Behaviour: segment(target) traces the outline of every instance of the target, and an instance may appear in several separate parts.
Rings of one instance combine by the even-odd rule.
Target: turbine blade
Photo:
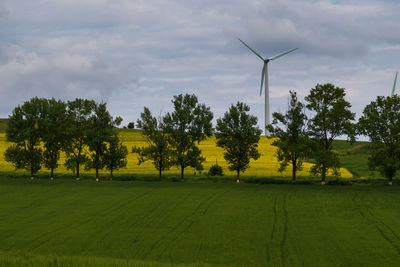
[[[271,60],[274,60],[285,55],[294,51],[298,49],[299,48],[295,48],[293,49],[292,49],[282,53],[269,58],[267,59]]]
[[[392,91],[392,95],[391,95],[393,98],[395,90],[396,86],[398,72],[396,72],[394,83]]]
[[[248,48],[256,55],[262,60],[264,61],[264,58],[256,51],[252,48],[239,38],[237,39],[241,42]]]
[[[260,93],[260,97],[262,93],[263,81],[264,83],[265,69],[265,64],[266,66],[265,62],[262,70],[261,79]]]

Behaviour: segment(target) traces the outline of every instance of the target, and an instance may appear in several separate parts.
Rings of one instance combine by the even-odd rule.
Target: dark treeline
[[[290,164],[292,168],[292,181],[296,182],[296,171],[301,170],[304,160],[309,159],[314,163],[310,173],[321,177],[321,183],[324,184],[329,170],[339,176],[340,163],[339,157],[333,150],[333,140],[338,137],[348,136],[348,141],[353,142],[357,133],[370,137],[370,150],[369,167],[379,171],[390,183],[400,167],[400,97],[396,95],[389,97],[379,97],[366,106],[358,123],[355,122],[355,114],[350,111],[351,105],[345,98],[345,89],[330,84],[318,85],[305,97],[305,104],[298,100],[296,92],[291,90],[287,113],[273,113],[273,122],[265,128],[269,133],[268,138],[274,138],[272,144],[278,148],[276,156],[280,164],[279,171],[284,171]],[[99,170],[106,168],[110,173],[111,180],[114,171],[126,166],[128,150],[119,139],[116,128],[123,120],[119,117],[114,119],[107,110],[106,103],[97,103],[91,100],[77,99],[66,103],[55,99],[32,98],[21,106],[16,107],[10,116],[6,135],[8,141],[14,143],[5,151],[5,160],[12,163],[16,168],[29,170],[32,176],[43,166],[51,171],[51,178],[59,165],[60,153],[64,152],[67,158],[64,164],[68,169],[73,171],[79,180],[80,167],[84,166],[86,170],[95,169],[97,181]],[[183,94],[173,97],[172,102],[174,110],[158,117],[153,116],[146,106],[135,124],[141,129],[147,144],[143,147],[132,147],[132,153],[138,153],[138,165],[150,160],[156,168],[161,181],[163,171],[175,166],[180,169],[180,176],[183,181],[185,169],[189,167],[202,172],[204,159],[198,144],[215,133],[216,145],[224,149],[224,158],[227,162],[230,170],[236,172],[238,183],[240,175],[249,167],[251,159],[257,160],[261,155],[258,149],[258,144],[262,131],[257,126],[257,118],[249,114],[250,107],[240,102],[232,105],[223,117],[217,119],[216,129],[212,126],[213,112],[204,104],[199,104],[196,95]],[[129,128],[135,125],[132,121]],[[306,109],[310,115],[306,116]]]

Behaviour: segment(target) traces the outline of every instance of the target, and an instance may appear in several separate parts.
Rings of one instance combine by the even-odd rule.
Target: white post
[[[269,94],[268,75],[268,62],[265,66],[265,122],[264,131],[266,136],[269,136],[270,134],[269,132],[265,127],[270,124],[270,111],[269,98]]]

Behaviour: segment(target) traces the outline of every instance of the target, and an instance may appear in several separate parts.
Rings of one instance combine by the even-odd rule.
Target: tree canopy
[[[391,97],[387,97],[379,96],[364,108],[363,114],[358,123],[359,132],[369,137],[370,141],[370,156],[368,160],[369,169],[380,171],[381,175],[387,178],[390,185],[392,184],[392,180],[396,173],[400,168],[400,96],[394,95]]]
[[[33,179],[36,172],[41,169],[41,165],[43,156],[43,151],[40,143],[44,126],[43,120],[46,113],[46,101],[47,100],[35,97],[30,100],[25,102],[22,106],[17,106],[13,111],[11,116],[9,116],[8,127],[6,133],[7,140],[14,143],[12,146],[8,147],[5,153],[5,160],[12,163],[16,169],[25,169],[30,171],[31,177]]]
[[[328,169],[332,169],[335,174],[339,175],[340,162],[338,156],[332,150],[332,143],[334,139],[340,136],[347,135],[351,141],[355,139],[355,131],[353,122],[356,115],[350,111],[351,104],[344,99],[345,95],[345,89],[337,87],[329,83],[315,86],[305,98],[307,102],[306,107],[314,113],[309,122],[309,133],[314,142],[313,147],[313,158],[315,163],[311,170],[314,175],[321,175],[321,183],[325,185],[325,180]]]
[[[223,117],[217,119],[216,133],[217,145],[225,150],[224,155],[225,160],[228,162],[229,170],[236,171],[237,178],[237,182],[239,182],[240,176],[240,172],[244,172],[249,167],[250,159],[257,160],[261,155],[258,150],[258,144],[262,131],[257,126],[257,118],[247,113],[250,111],[249,106],[238,101],[236,105],[231,105],[229,111],[225,113]]]
[[[80,99],[78,98],[73,101],[68,101],[67,108],[67,115],[68,121],[67,125],[66,144],[64,148],[66,155],[67,159],[65,163],[66,167],[76,172],[76,177],[79,181],[80,177],[80,166],[85,163],[89,160],[86,149],[86,145],[85,143],[87,136],[87,132],[90,126],[89,123],[89,119],[96,105],[96,103],[92,100]]]
[[[274,139],[272,145],[278,147],[277,154],[277,158],[280,163],[279,172],[281,172],[285,170],[289,163],[292,165],[292,181],[296,182],[296,174],[297,170],[301,170],[304,158],[310,154],[310,151],[308,135],[306,127],[307,125],[307,117],[305,113],[305,107],[303,103],[299,102],[296,92],[290,90],[290,99],[288,109],[285,114],[277,113],[278,112],[273,113],[273,123],[267,127]]]
[[[142,130],[142,133],[146,138],[147,147],[134,147],[132,151],[135,153],[138,153],[138,163],[139,165],[148,160],[152,160],[154,167],[158,170],[159,180],[163,179],[162,178],[162,171],[166,170],[170,168],[171,162],[172,151],[168,142],[168,137],[165,131],[165,125],[162,117],[157,118],[152,115],[149,109],[146,106],[141,114],[141,119],[137,119],[137,127]]]
[[[181,178],[183,181],[184,175],[184,169],[189,166],[199,170],[203,169],[202,163],[206,159],[201,156],[201,151],[197,145],[207,137],[211,136],[213,129],[212,124],[213,114],[210,109],[204,104],[199,104],[196,96],[187,94],[183,95],[181,94],[173,98],[174,112],[166,114],[163,120],[165,126],[165,130],[169,137],[169,142],[173,150],[172,157],[172,164],[181,168]]]

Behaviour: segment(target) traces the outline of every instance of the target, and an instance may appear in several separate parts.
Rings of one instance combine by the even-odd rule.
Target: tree
[[[104,162],[106,169],[110,170],[110,180],[114,179],[113,178],[113,171],[122,168],[126,167],[127,163],[127,160],[128,150],[126,146],[122,144],[115,129],[114,128],[114,132],[108,142],[108,147],[104,153],[103,158],[104,158]]]
[[[128,129],[134,129],[134,122],[129,122],[127,126]]]
[[[359,133],[368,136],[370,140],[370,155],[368,165],[370,169],[377,169],[388,181],[389,185],[392,185],[392,180],[396,173],[400,168],[400,96],[396,95],[390,97],[378,96],[376,100],[367,105],[364,109],[362,117],[359,120],[358,125]]]
[[[79,180],[80,178],[80,166],[89,160],[89,159],[85,152],[85,142],[87,134],[87,130],[89,129],[89,119],[96,105],[96,103],[92,100],[77,99],[73,101],[69,101],[67,105],[67,125],[66,140],[64,150],[66,154],[67,159],[65,163],[67,169],[71,169],[76,172],[76,179]]]
[[[249,106],[239,101],[236,105],[231,105],[229,111],[224,114],[224,117],[217,119],[216,133],[217,145],[225,150],[224,155],[225,160],[228,162],[229,170],[236,171],[237,177],[237,181],[239,184],[240,176],[240,172],[244,172],[249,167],[250,159],[257,160],[261,155],[258,151],[258,144],[262,131],[257,126],[257,117],[247,114],[250,110]]]
[[[106,103],[102,103],[94,106],[94,111],[88,120],[88,128],[86,134],[85,142],[89,149],[89,158],[86,162],[86,169],[95,169],[96,173],[96,181],[100,180],[99,179],[99,170],[105,168],[105,163],[103,157],[107,149],[107,142],[109,142],[114,133],[113,125],[119,125],[123,119],[119,117],[114,121],[112,117],[107,110]]]
[[[16,169],[25,169],[30,171],[31,179],[34,179],[34,174],[41,168],[42,156],[42,148],[39,146],[43,131],[43,120],[46,113],[46,100],[35,97],[14,109],[12,114],[9,118],[8,125],[6,132],[7,141],[15,143],[5,151],[5,160],[12,163]]]
[[[330,83],[322,85],[316,85],[305,98],[307,102],[307,108],[313,112],[314,116],[310,119],[309,128],[310,135],[313,140],[313,158],[316,162],[310,171],[315,175],[321,175],[321,184],[325,184],[325,180],[328,169],[332,169],[335,174],[339,175],[340,162],[337,154],[332,151],[332,143],[334,139],[340,136],[347,135],[350,140],[354,142],[355,134],[354,126],[352,122],[356,115],[350,111],[351,104],[344,99],[346,89],[337,87]]]
[[[198,104],[198,100],[196,96],[187,94],[183,95],[181,94],[173,98],[174,110],[172,113],[167,113],[163,119],[165,126],[165,130],[169,137],[169,142],[174,152],[172,155],[172,164],[181,168],[181,178],[183,181],[184,175],[184,169],[189,166],[199,170],[203,170],[202,162],[204,162],[205,158],[201,157],[201,151],[196,144],[198,144],[207,137],[211,136],[213,128],[211,122],[213,118],[213,113],[209,110],[211,109],[203,104]]]
[[[296,180],[296,171],[302,169],[303,159],[308,155],[310,150],[309,147],[308,136],[306,128],[307,121],[307,117],[304,111],[305,107],[300,101],[299,103],[296,92],[290,91],[290,100],[288,110],[285,115],[277,112],[273,113],[273,123],[267,127],[273,137],[276,137],[272,144],[278,148],[277,153],[277,157],[280,164],[278,171],[281,172],[285,170],[290,162],[292,166],[292,180],[294,184]]]
[[[162,118],[157,119],[153,117],[149,109],[146,106],[141,114],[141,119],[137,119],[137,127],[142,129],[142,133],[146,139],[147,147],[134,147],[132,150],[133,153],[138,153],[138,165],[139,165],[148,160],[152,160],[153,164],[158,171],[159,177],[160,182],[162,178],[162,171],[170,169],[171,161],[171,156],[172,152],[170,148],[168,143],[168,139],[167,135],[165,131],[165,126]]]
[[[64,146],[64,142],[66,139],[66,125],[67,121],[66,108],[66,104],[61,101],[57,101],[53,98],[54,99],[46,100],[47,111],[44,118],[43,122],[44,126],[43,128],[42,139],[44,146],[43,156],[43,160],[45,167],[51,170],[50,176],[52,180],[54,176],[54,169],[58,167],[58,161],[60,157],[60,152]]]

